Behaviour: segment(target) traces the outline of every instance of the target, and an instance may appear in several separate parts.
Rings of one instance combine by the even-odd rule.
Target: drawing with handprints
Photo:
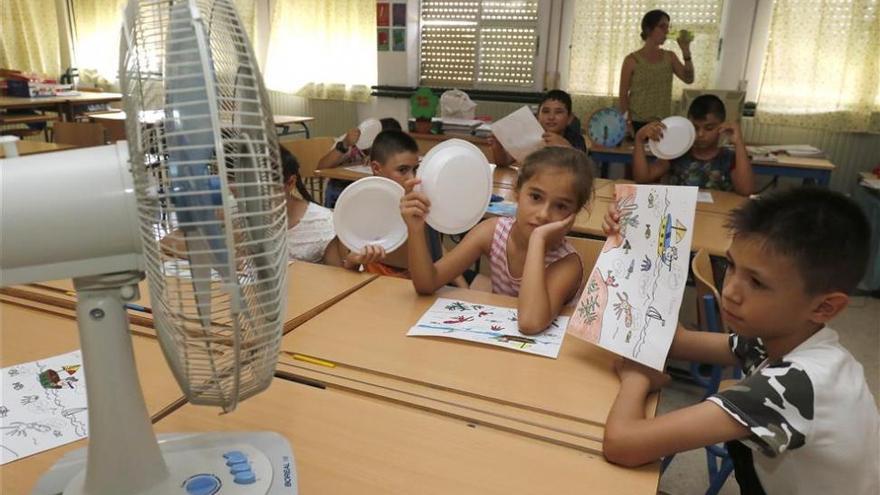
[[[615,187],[617,208],[620,214],[619,232],[607,239],[567,328],[568,333],[656,369],[662,369],[676,328],[688,266],[698,188],[688,187],[626,184]]]
[[[0,464],[4,464],[87,437],[88,433],[88,420],[85,381],[80,350],[66,354],[32,362],[18,364],[2,370],[2,375],[15,377],[15,382],[3,381],[2,400],[0,407]]]
[[[525,335],[518,331],[516,309],[468,303],[470,302],[438,298],[407,335],[412,336],[432,336],[453,338],[492,345],[553,358],[557,357],[565,334],[564,329],[569,317],[557,317],[545,331],[536,335]]]

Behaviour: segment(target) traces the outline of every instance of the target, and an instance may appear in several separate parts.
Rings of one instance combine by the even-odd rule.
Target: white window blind
[[[463,88],[488,88],[533,89],[536,77],[536,62],[538,46],[538,0],[506,1],[472,0],[466,1],[425,0],[421,1],[420,84],[432,86],[453,86]]]

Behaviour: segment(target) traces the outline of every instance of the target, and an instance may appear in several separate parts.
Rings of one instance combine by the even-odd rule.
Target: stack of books
[[[445,117],[441,119],[442,123],[442,130],[444,134],[457,135],[465,135],[470,136],[474,135],[476,129],[482,125],[483,121],[472,119],[462,119]]]

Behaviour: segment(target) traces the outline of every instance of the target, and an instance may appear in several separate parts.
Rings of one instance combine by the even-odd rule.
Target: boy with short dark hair
[[[414,178],[418,167],[419,160],[417,143],[410,135],[400,130],[385,130],[377,135],[370,150],[369,163],[374,176],[380,176],[394,181],[404,187],[405,182]],[[408,264],[406,254],[406,244],[391,253],[387,253],[385,258],[380,261],[365,265],[365,270],[371,273],[394,276],[408,277]],[[429,226],[426,230],[426,237],[431,255],[435,261],[442,256],[442,246],[440,234]]]
[[[720,305],[724,320],[734,333],[727,335],[678,328],[669,353],[669,358],[742,367],[747,376],[737,385],[717,393],[701,403],[650,419],[645,419],[645,397],[665,382],[663,374],[628,361],[620,362],[621,389],[606,421],[604,455],[613,462],[634,467],[679,452],[726,441],[742,493],[875,495],[880,492],[880,425],[876,403],[865,381],[863,368],[838,341],[838,334],[826,324],[843,311],[868,262],[870,225],[858,206],[843,195],[822,189],[799,188],[754,199],[732,213],[729,223],[733,235]],[[617,221],[613,213],[605,218],[613,232]]]
[[[716,95],[704,94],[693,100],[688,111],[688,118],[694,126],[696,134],[693,146],[684,155],[672,160],[658,159],[649,164],[644,147],[647,140],[661,140],[665,126],[659,121],[651,122],[638,130],[633,151],[633,178],[638,183],[654,183],[666,175],[669,185],[684,185],[735,192],[746,197],[754,191],[754,176],[739,126],[734,122],[726,122],[726,113],[723,102]],[[735,147],[735,151],[719,146],[721,134],[728,134]]]

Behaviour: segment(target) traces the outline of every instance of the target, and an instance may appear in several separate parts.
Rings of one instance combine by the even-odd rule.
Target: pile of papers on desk
[[[746,146],[749,155],[753,157],[772,158],[773,154],[780,153],[784,153],[790,156],[820,158],[826,156],[822,150],[807,144],[800,144],[796,145],[778,145]]]
[[[482,121],[474,119],[465,119],[445,117],[441,118],[443,134],[474,135],[476,129],[482,125]]]

